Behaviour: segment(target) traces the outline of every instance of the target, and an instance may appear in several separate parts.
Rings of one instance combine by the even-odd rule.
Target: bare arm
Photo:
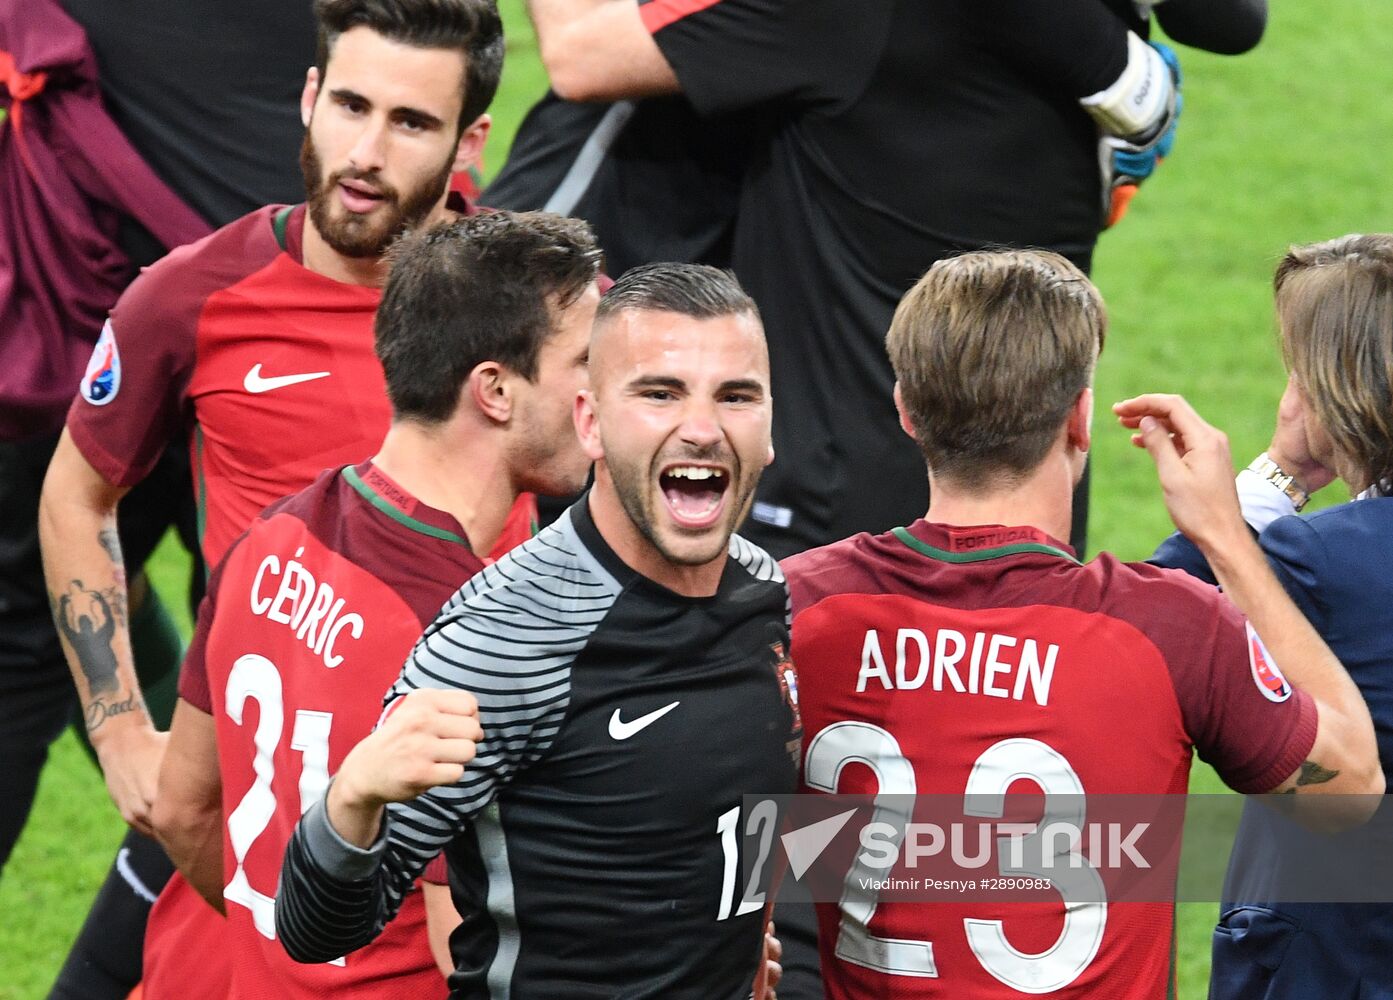
[[[49,466],[40,501],[39,529],[49,601],[79,696],[89,736],[101,764],[109,792],[125,820],[142,833],[152,834],[149,819],[165,737],[156,731],[147,713],[133,666],[127,612],[127,586],[117,533],[116,508],[127,488],[112,485],[88,463],[65,430]]]
[[[449,886],[422,881],[421,886],[425,906],[428,938],[433,959],[446,978],[456,970],[449,942],[450,935],[461,922],[461,917],[454,905]]]
[[[1354,825],[1369,818],[1384,788],[1372,721],[1362,695],[1337,658],[1287,595],[1243,520],[1233,484],[1233,470],[1226,436],[1206,423],[1180,396],[1148,395],[1117,404],[1115,408],[1123,424],[1137,430],[1133,442],[1146,448],[1156,462],[1168,509],[1177,527],[1200,548],[1230,600],[1245,614],[1292,684],[1310,694],[1319,711],[1316,739],[1307,761],[1272,791],[1349,796],[1312,821],[1324,826]]]
[[[573,101],[608,101],[681,92],[681,87],[673,71],[641,19],[638,4],[632,0],[529,0],[528,7],[538,37],[541,57],[557,95]]]
[[[197,892],[214,908],[225,913],[221,797],[222,787],[217,755],[215,718],[181,698],[177,701],[163,763],[159,773],[158,792],[152,815],[156,836],[176,866]]]

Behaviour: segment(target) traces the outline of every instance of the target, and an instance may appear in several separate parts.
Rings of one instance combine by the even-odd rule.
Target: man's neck
[[[388,269],[382,254],[365,257],[350,257],[340,253],[327,243],[314,224],[310,212],[306,211],[303,224],[302,251],[305,268],[341,283],[375,287],[385,284]],[[420,225],[426,227],[455,218],[456,213],[446,207],[448,191]]]
[[[432,426],[398,420],[394,421],[373,463],[382,472],[419,501],[453,516],[463,529],[475,554],[484,557],[494,548],[518,495],[499,452],[482,440],[464,441],[459,429],[451,424]]]
[[[382,255],[367,257],[348,257],[335,250],[327,243],[314,225],[307,212],[304,219],[302,243],[303,263],[308,270],[342,283],[375,287],[380,287],[385,281],[386,269]]]
[[[994,524],[1034,527],[1057,539],[1067,540],[1071,533],[1073,478],[1069,464],[1062,454],[1053,450],[1043,463],[1025,478],[1008,483],[999,483],[976,489],[965,488],[955,481],[930,474],[930,505],[925,518],[931,522],[954,526]]]
[[[602,538],[626,565],[643,576],[678,594],[688,597],[709,597],[717,592],[727,559],[724,549],[717,559],[701,565],[678,565],[669,560],[640,532],[626,512],[613,489],[603,487],[597,470],[597,481],[588,498],[590,514]]]

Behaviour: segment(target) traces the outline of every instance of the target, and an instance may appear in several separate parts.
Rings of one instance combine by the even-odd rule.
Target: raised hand
[[[362,847],[370,846],[375,839],[386,803],[408,801],[436,787],[456,783],[475,754],[478,742],[483,739],[475,696],[465,691],[422,689],[413,691],[391,707],[383,723],[349,753],[330,787],[327,802],[330,822],[345,839]]]
[[[1155,461],[1168,512],[1177,528],[1204,550],[1237,538],[1248,539],[1250,533],[1242,517],[1234,482],[1234,471],[1227,436],[1203,420],[1181,395],[1148,394],[1113,404],[1121,424],[1134,430],[1132,444],[1146,449]]]

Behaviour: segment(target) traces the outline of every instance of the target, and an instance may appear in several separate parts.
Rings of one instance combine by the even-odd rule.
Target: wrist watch
[[[1292,475],[1287,473],[1273,460],[1267,452],[1263,452],[1250,463],[1248,469],[1277,488],[1291,500],[1296,511],[1301,511],[1309,501],[1309,494],[1298,485]]]

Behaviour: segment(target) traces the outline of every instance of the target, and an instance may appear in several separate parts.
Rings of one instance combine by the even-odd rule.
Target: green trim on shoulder
[[[1066,551],[1057,547],[1038,543],[1019,543],[984,549],[973,552],[953,552],[935,547],[915,537],[905,527],[896,527],[892,532],[903,544],[925,556],[950,563],[970,563],[1025,553],[1037,553],[1061,557],[1081,565],[1080,561]]]
[[[198,543],[201,553],[206,535],[207,509],[207,488],[204,464],[204,439],[201,425],[195,421],[193,443],[193,461],[197,484],[196,525]],[[213,567],[204,563],[205,583],[211,575]]]
[[[277,243],[283,252],[288,252],[287,235],[289,220],[296,206],[291,205],[284,208],[275,214],[272,221],[273,233]]]
[[[457,533],[425,523],[405,513],[374,491],[365,483],[352,466],[346,466],[342,471],[342,476],[349,485],[374,507],[386,515],[409,529],[427,536],[468,546],[468,540]]]

